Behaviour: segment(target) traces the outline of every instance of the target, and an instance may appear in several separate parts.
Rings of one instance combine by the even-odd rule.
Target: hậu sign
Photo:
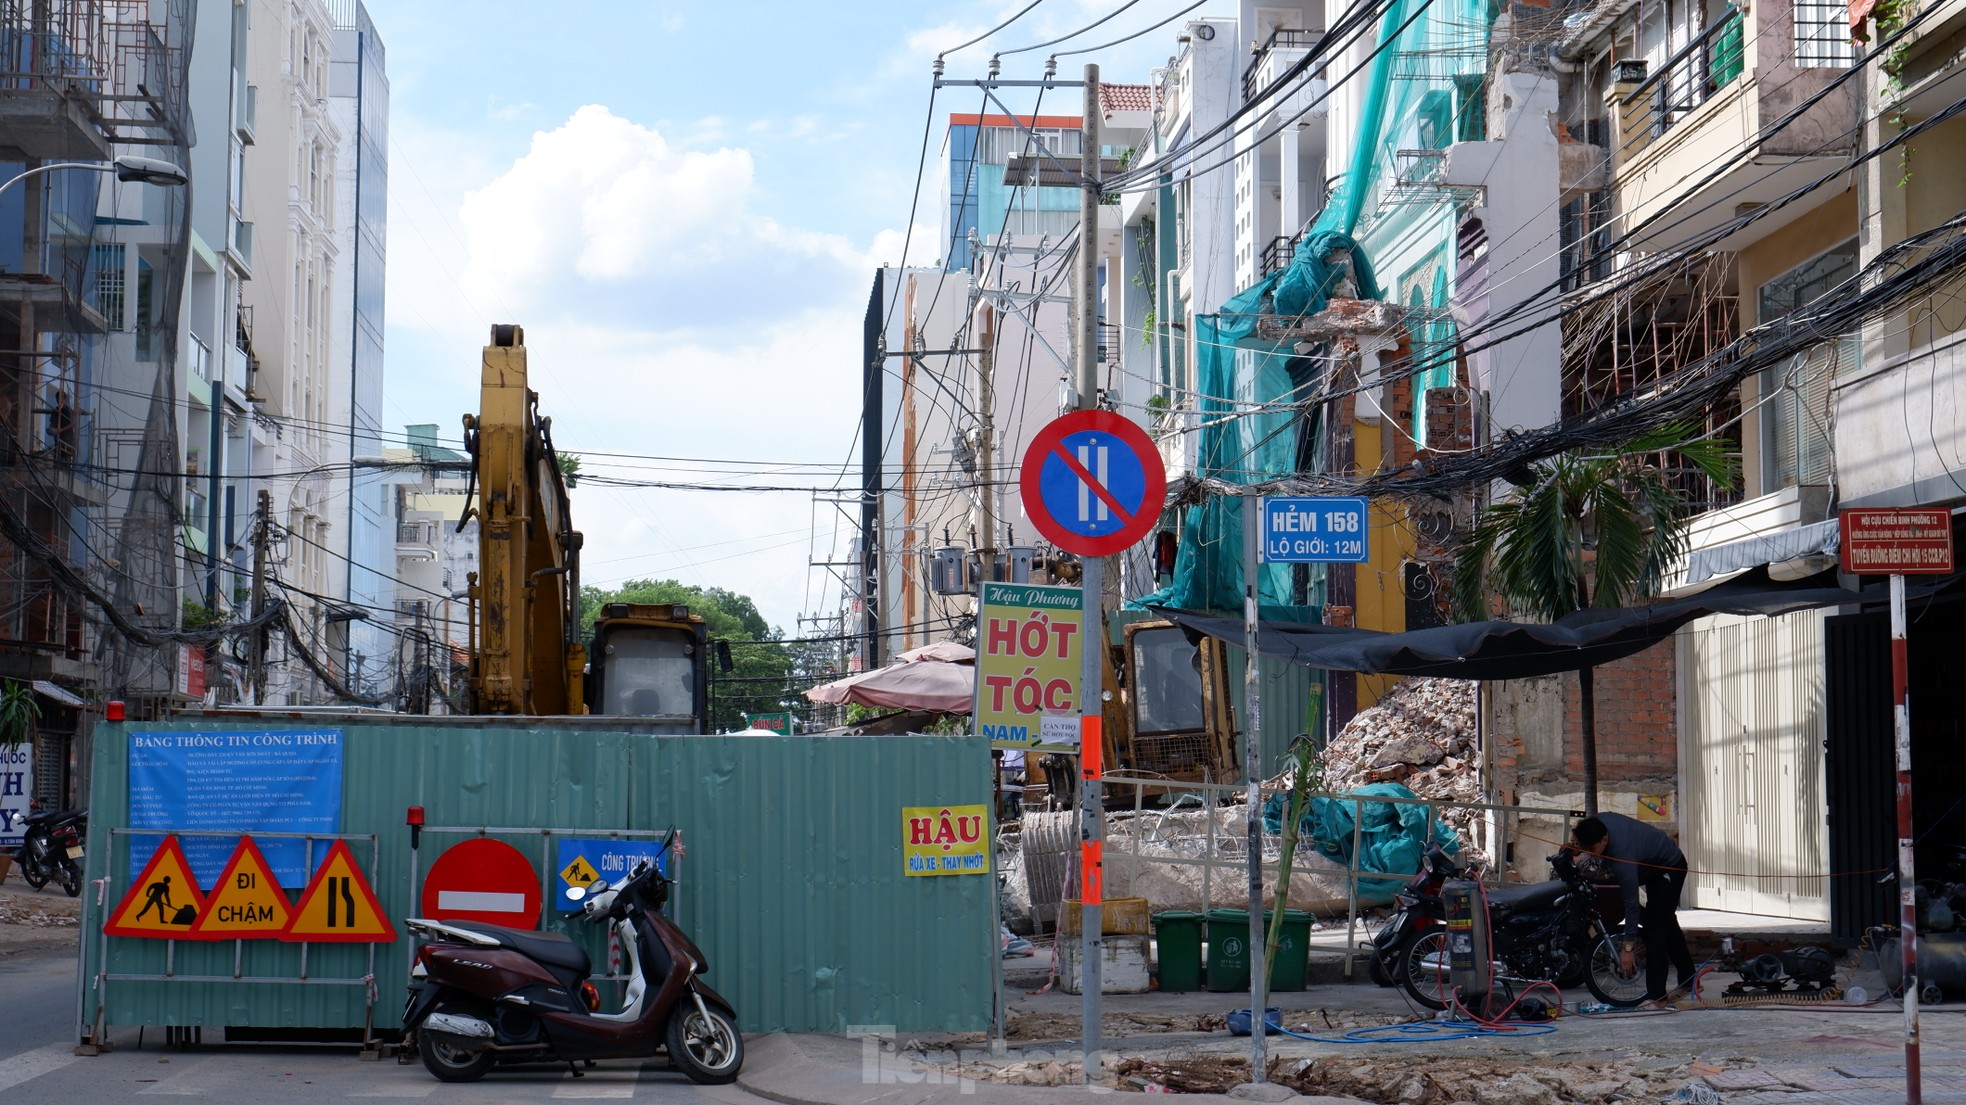
[[[980,874],[990,872],[987,826],[987,806],[979,805],[908,807],[902,808],[905,875],[912,876]]]
[[[1045,718],[1077,722],[1084,628],[1082,591],[1075,587],[987,582],[983,586],[977,647],[977,698],[974,714],[980,733],[996,746],[1077,752],[1077,744],[1057,745],[1044,741]]]

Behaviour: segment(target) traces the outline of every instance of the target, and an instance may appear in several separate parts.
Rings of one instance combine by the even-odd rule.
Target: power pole
[[[1081,982],[1084,1081],[1091,1086],[1099,1083],[1102,1072],[1101,1052],[1103,848],[1103,789],[1100,781],[1103,753],[1102,706],[1105,631],[1102,605],[1104,558],[1087,556],[1082,559],[1082,600],[1084,611],[1084,652],[1081,682],[1081,921],[1082,933]],[[1099,67],[1088,63],[1084,72],[1081,150],[1080,236],[1075,298],[1076,309],[1077,407],[1085,411],[1097,407],[1098,232],[1101,198],[1099,128]]]
[[[266,574],[272,499],[270,491],[261,488],[257,497],[258,512],[253,534],[253,571],[251,589],[251,610],[255,626],[249,658],[249,687],[254,705],[264,705],[266,655],[268,647],[268,629],[260,621],[266,609]]]
[[[995,579],[994,567],[996,556],[994,462],[994,368],[993,363],[995,334],[993,306],[986,297],[978,303],[975,314],[978,353],[978,440],[976,452],[976,468],[980,507],[978,513],[979,552],[985,580]]]

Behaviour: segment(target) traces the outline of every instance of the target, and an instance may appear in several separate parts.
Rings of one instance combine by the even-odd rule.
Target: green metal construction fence
[[[680,829],[686,846],[673,909],[711,961],[706,979],[734,1002],[745,1031],[843,1031],[850,1025],[886,1025],[913,1031],[977,1031],[992,1022],[995,944],[992,875],[906,876],[902,808],[991,804],[988,743],[975,736],[843,737],[676,737],[623,731],[622,719],[445,719],[385,724],[375,717],[266,714],[99,726],[94,745],[88,878],[109,882],[86,896],[77,1032],[85,1041],[97,1024],[329,1029],[398,1027],[410,947],[400,919],[414,915],[408,807],[422,806],[429,826],[490,829],[531,858],[544,855],[543,834],[605,837],[612,831]],[[267,941],[198,942],[102,936],[103,912],[114,909],[132,878],[129,749],[133,733],[328,730],[343,733],[339,827],[400,935],[392,946]],[[441,849],[465,836],[425,832],[418,861],[425,874]],[[598,945],[596,928],[562,918],[549,907],[546,926]],[[539,871],[549,900],[556,871]]]

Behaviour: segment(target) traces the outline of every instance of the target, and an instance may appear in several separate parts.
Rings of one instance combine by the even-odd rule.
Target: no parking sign
[[[1166,489],[1165,469],[1157,448],[1142,428],[1129,419],[1110,411],[1082,410],[1062,415],[1039,431],[1024,455],[1019,489],[1026,512],[1039,532],[1061,550],[1084,556],[1106,556],[1122,551],[1142,539],[1158,521]]]

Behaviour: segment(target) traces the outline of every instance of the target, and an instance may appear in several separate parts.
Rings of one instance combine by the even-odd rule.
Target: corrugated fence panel
[[[1258,669],[1262,722],[1259,742],[1263,759],[1261,775],[1266,779],[1280,770],[1286,752],[1297,736],[1308,731],[1322,737],[1323,720],[1319,709],[1318,681],[1324,676],[1322,672],[1268,657],[1258,657]],[[1244,686],[1246,653],[1240,646],[1230,645],[1227,649],[1231,700],[1238,732],[1244,732],[1246,721]]]
[[[342,832],[377,836],[380,850],[372,866],[366,840],[352,845],[392,921],[414,915],[406,808],[425,807],[421,871],[460,836],[436,828],[531,830],[494,834],[522,849],[549,885],[555,874],[548,828],[578,836],[679,827],[685,843],[674,910],[711,962],[706,979],[735,1003],[745,1030],[840,1031],[851,1025],[888,1025],[906,1031],[976,1031],[990,1023],[995,947],[990,876],[906,877],[902,849],[902,807],[991,803],[988,744],[975,736],[798,738],[668,737],[536,724],[375,725],[312,717],[304,722],[194,720],[141,726],[142,730],[208,731],[338,727],[345,733]],[[104,991],[106,1024],[360,1027],[364,1004],[362,986],[233,983],[235,945],[111,938],[110,973],[217,977],[223,981],[111,981]],[[103,726],[95,750],[90,878],[113,872],[112,908],[130,878],[127,835],[109,853],[109,828],[128,824],[127,727]],[[376,1028],[398,1024],[409,947],[406,936],[375,949]],[[306,945],[308,977],[362,979],[369,971],[368,945]],[[242,975],[300,977],[301,945],[248,940],[239,966]],[[99,934],[85,940],[84,1022],[94,1021]],[[599,930],[549,914],[547,927],[575,934],[598,952]],[[100,930],[100,910],[88,917],[89,929]]]

